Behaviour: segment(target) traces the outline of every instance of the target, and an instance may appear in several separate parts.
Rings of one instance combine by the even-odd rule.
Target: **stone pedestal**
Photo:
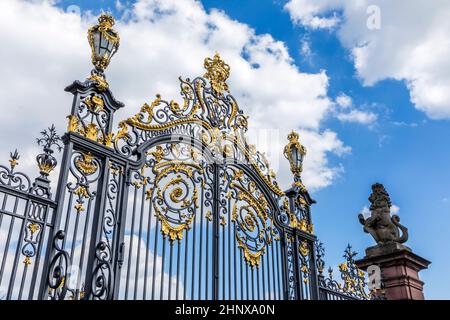
[[[407,246],[395,243],[386,245],[370,247],[366,249],[366,255],[363,259],[356,261],[357,267],[365,271],[372,265],[376,265],[380,267],[382,280],[384,287],[386,300],[424,300],[423,287],[424,283],[419,278],[419,271],[427,268],[430,263],[429,261],[413,253]]]

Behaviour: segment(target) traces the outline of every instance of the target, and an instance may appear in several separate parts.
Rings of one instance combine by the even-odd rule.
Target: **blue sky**
[[[327,31],[310,31],[292,25],[288,13],[283,10],[283,1],[243,1],[204,1],[205,6],[220,8],[233,18],[251,25],[260,33],[269,33],[286,43],[293,58],[301,70],[315,72],[324,68],[330,78],[329,94],[337,96],[343,91],[351,96],[356,104],[373,105],[380,118],[374,129],[357,125],[344,123],[331,119],[322,125],[337,131],[344,142],[352,147],[352,153],[344,158],[335,159],[345,167],[345,173],[330,186],[312,194],[318,203],[313,208],[317,236],[325,243],[328,264],[339,261],[346,244],[350,243],[361,255],[367,246],[373,245],[371,237],[363,232],[356,216],[367,203],[371,184],[377,182],[385,184],[393,202],[400,207],[400,215],[403,224],[409,228],[410,238],[407,244],[417,253],[432,261],[430,269],[420,274],[425,283],[425,293],[428,298],[449,298],[450,279],[446,274],[447,265],[450,261],[450,254],[446,247],[450,240],[447,230],[450,223],[450,186],[450,145],[441,142],[450,136],[450,124],[448,120],[431,120],[422,112],[416,110],[410,100],[409,93],[404,82],[393,80],[382,81],[372,87],[364,88],[355,75],[355,70],[348,51],[342,47],[334,33]],[[309,38],[314,55],[308,60],[301,55],[301,40],[306,34]]]
[[[425,282],[425,293],[427,298],[442,299],[449,298],[450,278],[447,271],[450,255],[447,245],[450,241],[450,234],[447,230],[450,223],[450,148],[447,139],[450,135],[450,125],[447,115],[433,116],[418,109],[411,99],[411,79],[397,74],[393,76],[383,75],[368,87],[363,84],[370,76],[367,70],[357,70],[350,46],[346,41],[349,32],[343,17],[342,27],[328,28],[313,28],[305,22],[295,23],[291,14],[284,7],[287,1],[277,0],[203,0],[202,4],[207,12],[215,8],[221,10],[232,19],[248,25],[258,34],[270,34],[274,39],[284,42],[292,61],[302,72],[316,74],[325,71],[328,78],[327,96],[333,100],[343,94],[350,97],[355,109],[376,115],[376,121],[365,123],[342,121],[337,116],[324,116],[321,120],[319,130],[330,130],[336,133],[340,140],[352,150],[340,156],[332,152],[327,152],[328,166],[343,169],[325,186],[313,190],[312,194],[317,203],[312,209],[316,235],[325,243],[327,264],[337,265],[341,260],[345,248],[348,242],[362,255],[365,248],[373,244],[371,237],[363,232],[357,218],[358,213],[367,205],[371,183],[383,182],[391,196],[392,202],[400,208],[399,213],[403,224],[410,229],[410,238],[407,244],[418,254],[432,261],[430,269],[421,273],[421,277]],[[123,13],[116,10],[116,1],[77,1],[63,0],[56,4],[65,10],[72,4],[97,14],[102,9],[111,11],[119,16]],[[336,4],[336,15],[342,14],[350,8],[340,8]],[[426,73],[427,69],[421,69],[421,76],[428,79],[432,76]],[[311,14],[327,14],[329,8]],[[389,26],[395,29],[396,23],[391,20]],[[419,97],[419,101],[429,101],[424,97]],[[305,51],[305,42],[310,50]],[[125,8],[128,3],[121,1]],[[411,58],[405,54],[406,60]]]

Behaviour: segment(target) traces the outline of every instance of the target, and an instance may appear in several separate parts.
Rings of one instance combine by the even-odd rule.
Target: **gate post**
[[[306,149],[299,141],[299,134],[293,131],[288,136],[288,143],[284,149],[284,154],[289,162],[291,171],[294,177],[294,182],[291,188],[284,192],[289,201],[282,206],[289,218],[289,226],[292,231],[292,242],[294,262],[293,266],[295,289],[295,299],[318,299],[319,293],[317,272],[315,258],[315,243],[317,238],[313,233],[313,227],[310,206],[316,202],[310,196],[302,182],[301,175],[303,168],[303,160],[306,154]],[[288,279],[290,274],[287,274]]]
[[[389,300],[424,300],[423,288],[424,282],[419,279],[419,272],[427,268],[431,262],[423,258],[412,252],[412,250],[403,244],[408,240],[408,229],[400,223],[400,217],[394,213],[391,217],[391,202],[390,197],[385,188],[382,184],[376,183],[372,186],[372,193],[368,199],[371,203],[370,210],[371,216],[366,218],[361,214],[359,214],[359,221],[363,226],[365,232],[371,234],[377,244],[365,250],[366,255],[363,259],[356,261],[356,265],[364,271],[376,267],[378,271],[374,271],[369,278],[373,287],[372,291],[385,297]]]
[[[110,90],[104,72],[112,57],[118,51],[119,39],[117,32],[112,29],[115,21],[109,14],[102,14],[99,19],[99,24],[89,29],[88,37],[92,52],[92,62],[95,68],[84,82],[76,81],[64,90],[74,95],[71,113],[68,117],[68,132],[62,137],[65,147],[56,196],[58,207],[53,219],[54,231],[49,240],[49,244],[53,243],[51,253],[47,257],[43,274],[45,284],[41,290],[41,297],[45,298],[49,295],[54,299],[88,299],[94,294],[97,298],[108,299],[112,297],[112,284],[114,276],[113,264],[116,235],[118,201],[113,208],[105,209],[105,199],[110,196],[107,189],[111,179],[110,172],[114,172],[113,179],[117,179],[117,171],[122,173],[126,162],[114,152],[112,128],[114,112],[125,105],[115,99]],[[94,293],[91,287],[96,271],[101,273],[96,279],[97,291]],[[116,197],[120,198],[122,189],[117,181]],[[71,293],[71,297],[66,297],[67,292]],[[74,282],[74,272],[77,277]]]
[[[123,172],[124,162],[117,156],[112,148],[112,132],[113,113],[124,105],[116,101],[111,92],[102,72],[94,70],[89,78],[84,82],[76,81],[64,90],[74,95],[72,110],[69,116],[68,132],[63,136],[64,152],[56,197],[58,208],[54,217],[54,233],[49,242],[55,241],[54,237],[58,236],[62,243],[60,249],[69,260],[66,265],[71,267],[74,262],[79,271],[78,275],[80,282],[84,279],[84,287],[70,288],[66,279],[68,270],[54,269],[62,262],[54,260],[62,258],[53,246],[50,258],[52,262],[46,262],[46,270],[50,273],[44,273],[43,277],[55,277],[55,272],[61,274],[54,284],[45,281],[53,292],[53,298],[64,299],[67,290],[72,293],[72,298],[77,299],[88,298],[92,292],[91,285],[96,260],[112,272],[102,281],[112,285],[113,279],[105,279],[113,275],[111,266],[113,255],[113,242],[116,238],[115,232],[109,242],[102,233],[102,226],[105,214],[105,203],[112,162],[117,166],[121,166],[119,171]],[[44,298],[48,297],[47,289],[43,288],[40,295]],[[104,298],[111,298],[111,288]],[[72,255],[80,250],[76,258]],[[81,241],[81,245],[74,245]],[[56,293],[59,289],[62,294]]]

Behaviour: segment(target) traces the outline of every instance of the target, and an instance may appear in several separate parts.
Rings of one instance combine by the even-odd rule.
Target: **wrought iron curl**
[[[110,298],[112,283],[112,267],[110,262],[111,258],[111,248],[106,242],[102,241],[97,244],[95,251],[96,259],[98,263],[93,272],[92,285],[92,296],[98,299],[105,300]]]
[[[56,233],[53,239],[53,248],[55,249],[56,253],[52,259],[49,266],[48,277],[48,282],[49,292],[52,300],[60,299],[58,300],[64,300],[66,296],[68,290],[67,285],[67,276],[68,268],[70,264],[70,259],[69,255],[62,247],[59,243],[64,241],[66,235],[64,231],[60,230]]]
[[[7,166],[0,165],[0,184],[16,189],[20,191],[28,191],[31,185],[31,181],[29,177],[25,174],[21,172],[16,172],[15,167],[19,164],[18,160],[21,158],[16,148],[16,150],[10,153],[10,168],[5,167]]]

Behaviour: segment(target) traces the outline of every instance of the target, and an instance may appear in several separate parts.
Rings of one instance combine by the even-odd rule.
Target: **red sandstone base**
[[[367,256],[363,259],[356,261],[356,265],[365,272],[370,265],[377,265],[381,268],[382,281],[384,285],[385,297],[389,300],[424,300],[423,285],[425,284],[419,278],[419,271],[427,268],[430,263],[429,261],[415,254],[408,250],[402,250],[394,252],[373,256]]]

